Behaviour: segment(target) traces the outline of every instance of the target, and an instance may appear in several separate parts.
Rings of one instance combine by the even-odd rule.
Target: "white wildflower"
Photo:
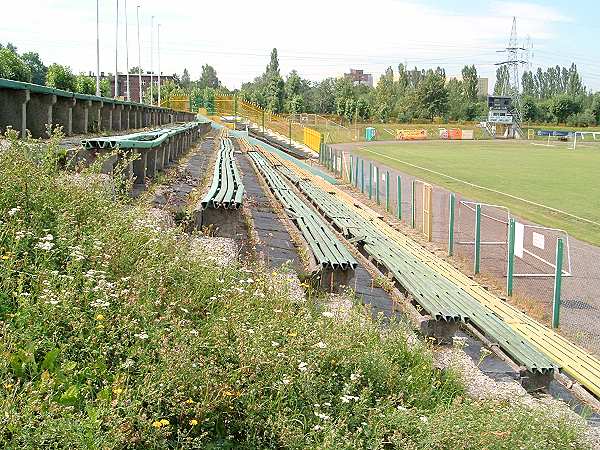
[[[20,208],[22,207],[18,206],[14,208],[13,208],[8,211],[8,215],[12,217],[13,216],[22,209]]]
[[[319,342],[315,344],[314,343],[314,347],[321,348],[319,349],[324,349],[328,346],[323,342],[321,341]]]
[[[53,249],[54,245],[54,243],[49,241],[41,241],[36,244],[35,248],[46,251],[50,251]]]
[[[352,373],[350,376],[350,380],[352,381],[356,381],[360,379],[361,378],[361,374],[359,373]]]
[[[134,366],[134,361],[132,359],[128,358],[122,365],[123,368],[127,368],[126,369],[131,367]]]
[[[271,342],[272,347],[279,347],[280,344],[278,342],[274,341]]]
[[[325,421],[330,419],[330,416],[327,415],[322,413],[316,412],[315,411],[315,416],[316,416],[321,419]]]
[[[134,334],[134,337],[144,340],[148,338],[149,337],[147,333],[145,332],[141,332],[143,333],[138,333]]]
[[[282,378],[282,383],[285,385],[289,385],[289,384],[291,381],[289,379],[285,378],[283,380]]]
[[[342,402],[343,403],[349,403],[352,401],[358,401],[359,399],[359,397],[348,395],[344,395],[340,397],[340,399]]]
[[[322,313],[322,316],[329,318],[333,318],[334,317],[334,313],[329,311],[327,311]]]
[[[429,417],[424,416],[420,416],[420,419],[423,423],[427,423],[429,419],[427,418]]]
[[[299,366],[298,364],[298,369],[302,372],[304,372],[308,370],[308,364],[304,362],[300,362]]]

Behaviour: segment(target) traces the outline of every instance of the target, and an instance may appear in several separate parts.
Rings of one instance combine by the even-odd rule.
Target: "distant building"
[[[130,91],[131,102],[140,102],[139,95],[139,77],[137,73],[132,73],[129,75]],[[127,74],[123,73],[118,73],[118,89],[119,97],[126,98],[127,92]],[[143,94],[150,85],[151,74],[149,72],[141,74],[142,88],[142,92]],[[111,91],[110,97],[114,97],[115,90],[114,85],[114,77],[112,73],[107,73],[101,72],[100,79],[110,79]],[[161,85],[164,85],[168,81],[173,81],[175,76],[161,74]],[[158,74],[152,74],[154,87],[157,90],[158,82]],[[95,77],[94,73],[90,72],[89,76]]]
[[[488,78],[480,77],[478,77],[477,89],[477,93],[478,97],[487,97],[489,93],[488,88],[489,90],[489,82]],[[457,81],[462,81],[462,77],[463,76],[460,75],[456,76],[450,76],[446,79],[449,81],[452,79],[459,80]]]
[[[479,77],[478,80],[477,88],[478,96],[483,97],[485,97],[489,95],[489,82],[488,78],[485,78]]]
[[[373,88],[373,78],[372,74],[364,73],[363,69],[350,69],[350,73],[345,73],[343,77],[352,81],[354,85],[362,85],[360,84],[367,85]]]

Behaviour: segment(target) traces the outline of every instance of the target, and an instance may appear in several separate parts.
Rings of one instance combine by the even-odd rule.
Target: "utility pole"
[[[100,74],[99,53],[99,0],[96,0],[97,6],[97,40],[97,46],[96,50],[97,54],[97,59],[96,80],[96,96],[100,96],[101,95],[100,84]]]
[[[117,98],[118,96],[118,36],[119,14],[119,0],[116,0],[116,20],[115,43],[115,63],[114,86],[115,84],[114,91],[114,97]]]
[[[151,59],[150,66],[150,105],[153,105],[153,38],[154,16],[152,16],[151,19],[151,50],[150,61]]]
[[[499,51],[507,54],[507,59],[494,65],[502,67],[507,67],[509,74],[509,78],[504,86],[503,85],[502,95],[510,96],[512,99],[514,109],[513,114],[520,123],[520,88],[519,67],[528,63],[520,57],[520,52],[527,50],[523,47],[519,47],[517,42],[516,17],[513,17],[511,33],[508,46],[503,50]]]
[[[137,27],[138,49],[138,72],[139,94],[139,103],[143,103],[142,92],[142,79],[141,56],[140,32],[139,11],[140,7],[138,4],[136,11],[137,17]]]
[[[160,61],[161,63],[160,54],[160,29],[161,25],[159,22],[158,27],[157,45],[158,59],[158,105],[160,108],[161,104],[161,66]]]
[[[125,0],[125,29],[126,51],[126,86],[127,84],[126,91],[126,95],[127,101],[131,101],[130,90],[130,74],[128,54],[128,29],[127,4],[127,0]]]

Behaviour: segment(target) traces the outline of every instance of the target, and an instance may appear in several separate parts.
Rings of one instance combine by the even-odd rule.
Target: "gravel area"
[[[158,232],[167,230],[174,227],[174,222],[172,217],[170,213],[161,209],[157,208],[149,208],[146,215],[137,219],[135,222],[136,226],[144,228],[149,228],[153,229]]]
[[[195,236],[191,238],[190,245],[192,253],[205,258],[219,266],[224,267],[236,263],[239,255],[239,247],[233,238],[201,236]]]

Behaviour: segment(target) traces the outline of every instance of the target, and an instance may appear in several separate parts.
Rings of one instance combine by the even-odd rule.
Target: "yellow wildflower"
[[[152,424],[152,426],[156,428],[160,428],[162,425],[160,421],[154,421]]]
[[[113,388],[113,393],[118,396],[119,395],[123,392],[123,389],[121,388]]]
[[[189,424],[192,426],[194,426],[198,424],[198,421],[195,419],[191,419],[193,420],[190,420]]]
[[[189,404],[193,404],[194,402],[190,397],[185,403]]]
[[[105,319],[104,315],[100,314],[99,313],[96,317],[96,320],[99,321],[103,321]]]
[[[4,384],[4,387],[7,389],[9,389],[13,387],[13,384],[11,383],[8,383]]]
[[[170,422],[166,419],[161,419],[160,422],[163,426],[166,426],[170,425]]]
[[[292,337],[296,337],[298,333],[296,332],[292,332],[291,330],[288,334],[288,336]]]
[[[224,396],[228,396],[232,397],[237,395],[236,394],[234,391],[225,390],[223,393]]]

